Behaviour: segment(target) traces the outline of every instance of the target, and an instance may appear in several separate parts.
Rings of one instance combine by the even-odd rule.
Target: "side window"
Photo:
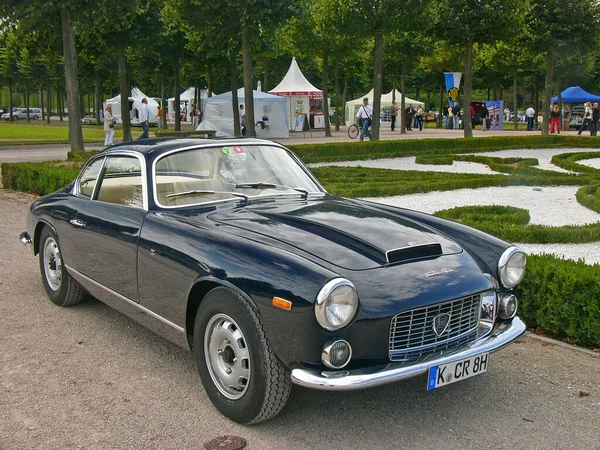
[[[79,181],[79,193],[84,196],[90,198],[92,197],[97,181],[98,177],[104,161],[104,158],[99,158],[88,166],[84,171]]]
[[[100,201],[128,206],[143,207],[143,197],[141,167],[140,161],[136,157],[120,156],[109,157],[101,176],[98,194],[96,199]]]

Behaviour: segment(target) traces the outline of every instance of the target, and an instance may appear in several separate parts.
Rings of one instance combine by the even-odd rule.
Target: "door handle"
[[[72,219],[68,222],[73,226],[78,228],[82,228],[86,227],[87,224],[85,222],[78,219]]]

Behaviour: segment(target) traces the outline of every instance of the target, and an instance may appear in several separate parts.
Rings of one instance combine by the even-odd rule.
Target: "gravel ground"
[[[545,187],[514,186],[471,189],[466,189],[399,196],[367,198],[372,201],[430,213],[458,206],[481,205],[506,205],[527,209],[531,217],[530,223],[550,226],[581,225],[600,221],[600,215],[578,203],[575,196],[578,186]],[[473,173],[490,174],[495,173],[483,164],[463,162],[455,162],[449,166],[415,164],[415,157],[401,158],[316,164],[312,166],[336,165],[341,166],[356,166],[402,170],[416,170],[461,173]],[[600,242],[580,244],[533,244],[517,243],[524,251],[534,254],[553,254],[564,258],[576,260],[582,259],[589,264],[600,263]],[[547,149],[531,150],[508,150],[490,153],[476,153],[480,155],[503,157],[530,157],[538,159],[540,169],[560,171],[565,172],[565,170],[551,163],[551,158],[556,154],[590,151],[597,151],[597,149]],[[578,162],[600,169],[600,157]]]
[[[541,341],[528,336],[490,356],[490,367],[485,374],[433,391],[426,391],[426,376],[369,390],[343,393],[323,392],[294,387],[288,406],[273,420],[254,426],[242,426],[225,419],[211,404],[202,387],[192,355],[161,338],[94,299],[73,307],[59,308],[49,301],[42,286],[36,257],[16,239],[25,225],[25,215],[32,196],[0,190],[0,249],[0,382],[0,450],[128,449],[202,449],[205,442],[227,433],[247,439],[247,449],[273,450],[290,449],[414,449],[418,448],[503,449],[599,449],[598,420],[600,413],[600,359],[598,354],[569,348],[560,343]]]

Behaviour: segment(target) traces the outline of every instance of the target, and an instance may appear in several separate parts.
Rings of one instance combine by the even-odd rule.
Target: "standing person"
[[[442,104],[441,111],[441,112],[443,116],[443,128],[446,129],[448,128],[448,115],[449,117],[448,107],[443,105]]]
[[[455,129],[459,129],[460,127],[460,111],[461,113],[459,102],[455,102],[453,108],[452,106],[453,124],[453,128]]]
[[[412,104],[411,103],[407,109],[406,107],[406,130],[408,131],[412,131],[412,124],[415,111]]]
[[[104,145],[107,146],[113,145],[114,133],[115,135],[114,126],[115,121],[112,112],[112,108],[109,103],[106,107],[104,115],[104,130],[106,134]]]
[[[532,105],[530,105],[530,106],[526,111],[527,127],[527,131],[532,131],[534,126],[534,121],[535,111]]]
[[[475,109],[473,104],[471,104],[470,107],[471,126],[471,129],[474,130],[475,128],[476,123],[475,116]]]
[[[561,113],[559,109],[558,105],[554,104],[550,114],[551,121],[550,119],[550,133],[554,133],[554,128],[556,127],[558,135],[559,133],[560,135],[560,123]]]
[[[585,105],[585,109],[583,117],[583,121],[581,127],[579,128],[578,135],[582,135],[581,134],[584,129],[585,128],[590,129],[590,125],[592,114],[591,102],[586,102]]]
[[[419,107],[416,112],[416,118],[415,127],[419,127],[419,131],[422,131],[423,128],[424,112],[422,108],[423,107]]]
[[[143,130],[142,134],[136,140],[147,139],[149,138],[149,115],[148,102],[147,98],[142,98],[142,104],[140,108],[139,117],[140,122],[142,126]]]
[[[240,112],[239,110],[239,115],[241,130],[242,136],[246,136],[246,118],[244,109],[244,105],[243,104],[239,106]]]
[[[371,126],[373,110],[371,105],[369,105],[367,96],[363,100],[363,105],[359,109],[356,115],[356,119],[358,120],[361,125],[360,141],[364,140],[365,134],[371,140],[371,134],[369,128]]]
[[[196,105],[192,103],[190,111],[191,126],[194,127],[196,126]]]
[[[488,110],[486,105],[484,104],[482,109],[481,112],[481,116],[482,122],[481,129],[482,131],[486,131],[488,130],[488,126],[489,110]]]
[[[159,126],[163,127],[162,126],[162,109],[160,105],[158,105],[157,109],[157,113]]]
[[[598,127],[598,123],[600,119],[600,110],[597,102],[593,104],[592,115],[590,131],[590,135],[595,136],[597,135]]]
[[[452,129],[453,127],[453,117],[452,108],[454,107],[449,105],[446,109],[448,114],[448,120],[447,124],[446,129]]]
[[[395,99],[394,101],[393,99],[390,112],[391,116],[391,131],[395,131],[395,126],[396,122],[397,112],[399,109],[396,105]]]

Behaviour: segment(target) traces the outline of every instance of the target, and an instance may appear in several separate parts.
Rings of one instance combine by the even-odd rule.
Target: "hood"
[[[460,253],[462,249],[457,243],[414,221],[395,214],[364,207],[347,199],[327,196],[323,199],[304,201],[297,200],[291,201],[276,200],[253,203],[234,210],[217,210],[209,214],[207,218],[222,225],[226,225],[269,238],[271,245],[274,240],[308,253],[335,266],[351,270],[362,270],[427,258],[435,258],[445,255]]]

